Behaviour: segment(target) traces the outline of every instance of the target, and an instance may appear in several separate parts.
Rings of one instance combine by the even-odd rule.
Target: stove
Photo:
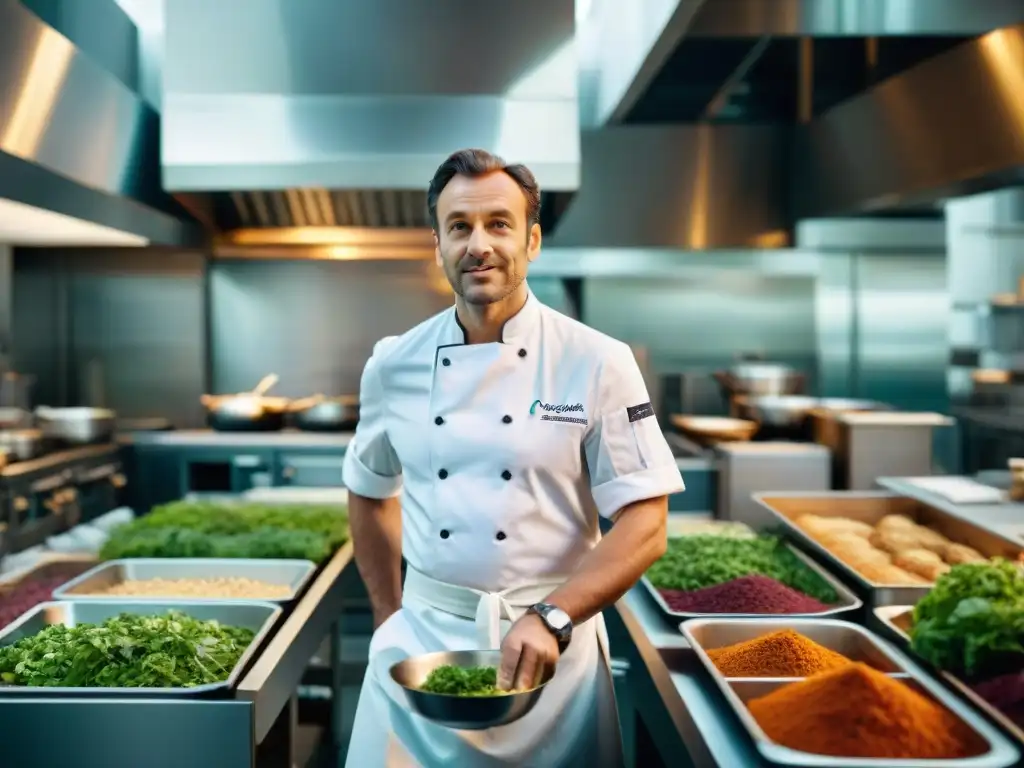
[[[0,471],[0,555],[25,549],[42,543],[49,537],[99,516],[120,506],[126,481],[120,451],[116,444],[100,444],[57,451],[34,459],[10,464]]]

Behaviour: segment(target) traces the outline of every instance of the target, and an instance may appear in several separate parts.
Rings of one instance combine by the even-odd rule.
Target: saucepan
[[[318,432],[341,432],[354,430],[359,420],[359,404],[358,397],[353,395],[330,397],[318,394],[313,396],[292,401],[289,408],[293,425],[299,430]]]
[[[107,409],[83,407],[70,407],[52,408],[40,405],[35,411],[36,419],[43,438],[55,440],[63,443],[83,445],[109,441],[113,436],[116,426],[116,412]]]
[[[801,393],[805,385],[805,375],[785,364],[761,362],[748,362],[735,365],[727,370],[717,372],[713,375],[722,388],[727,399],[744,395],[756,396],[769,395],[789,395]]]
[[[286,398],[265,397],[265,393],[277,384],[278,378],[277,374],[269,374],[263,378],[252,391],[231,395],[204,395],[200,398],[207,411],[207,420],[210,427],[218,431],[276,431],[283,428],[285,421],[285,415],[290,401]]]
[[[505,693],[494,696],[463,697],[425,692],[421,688],[430,673],[438,667],[449,665],[460,667],[491,666],[496,668],[500,665],[501,651],[489,651],[440,652],[408,658],[392,666],[390,672],[392,680],[400,686],[411,709],[418,714],[440,725],[459,730],[481,730],[509,724],[525,716],[537,703],[546,685],[554,677],[554,669],[547,670],[538,685],[527,690]]]

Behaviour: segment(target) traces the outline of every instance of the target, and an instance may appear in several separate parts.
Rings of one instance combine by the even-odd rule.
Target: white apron
[[[379,343],[364,371],[360,391],[360,422],[345,457],[344,484],[354,492],[374,499],[402,495],[402,548],[409,567],[401,608],[375,632],[348,755],[348,768],[404,766],[474,768],[495,766],[619,768],[622,755],[603,621],[600,616],[574,629],[573,639],[534,709],[518,722],[486,731],[457,731],[438,726],[412,713],[387,671],[404,657],[434,652],[497,648],[509,625],[528,606],[543,600],[578,567],[580,561],[600,540],[599,514],[609,518],[628,503],[683,490],[678,468],[658,426],[640,372],[628,347],[541,305],[531,293],[524,308],[504,326],[501,343],[467,345],[452,308],[402,335]]]
[[[390,679],[389,667],[407,657],[443,650],[496,649],[511,623],[529,606],[545,598],[557,585],[549,583],[493,595],[434,581],[410,568],[406,580],[402,607],[376,631],[370,646],[370,663],[359,701],[346,768],[429,768],[444,765],[472,768],[499,766],[561,768],[582,765],[598,768],[620,768],[624,764],[603,620],[600,616],[574,629],[574,638],[533,710],[515,723],[485,731],[456,731],[433,723],[411,712],[399,687]]]

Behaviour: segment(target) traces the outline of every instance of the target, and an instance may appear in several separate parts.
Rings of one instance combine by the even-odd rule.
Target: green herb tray
[[[51,602],[40,604],[0,631],[0,645],[9,645],[36,634],[49,625],[63,624],[69,627],[84,623],[96,624],[123,613],[139,615],[158,615],[174,610],[200,620],[216,620],[223,624],[245,628],[254,632],[255,636],[226,679],[222,682],[186,687],[167,688],[149,687],[40,687],[0,684],[0,697],[22,696],[51,697],[57,696],[148,697],[201,697],[232,689],[281,614],[282,608],[270,602],[223,602],[151,601],[135,601]]]

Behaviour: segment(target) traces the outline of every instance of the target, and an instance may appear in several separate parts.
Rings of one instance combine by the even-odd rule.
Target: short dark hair
[[[451,154],[438,168],[428,186],[427,197],[428,214],[433,228],[438,230],[437,207],[438,200],[443,190],[456,175],[478,177],[499,171],[504,172],[514,180],[522,191],[526,199],[526,212],[528,228],[540,220],[540,188],[532,172],[524,164],[508,164],[501,158],[485,150],[479,149],[464,149]]]

